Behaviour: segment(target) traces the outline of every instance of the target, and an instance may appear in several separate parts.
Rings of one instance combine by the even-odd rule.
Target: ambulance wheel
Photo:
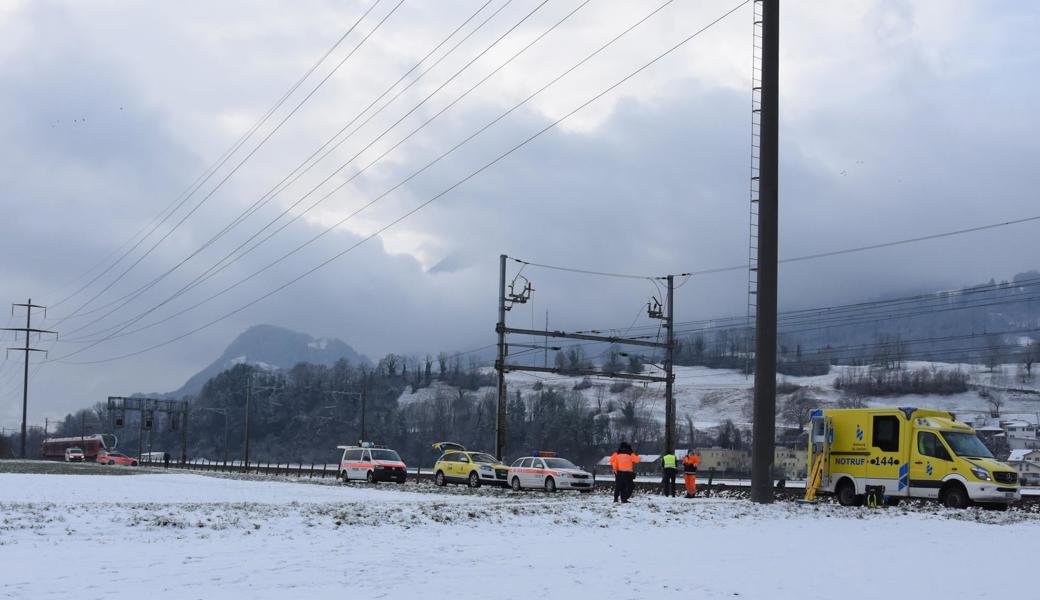
[[[373,471],[368,471],[366,475],[366,482],[370,484],[375,484],[376,482]]]
[[[941,495],[943,505],[948,508],[961,509],[967,508],[970,502],[967,492],[961,484],[950,484]]]
[[[545,491],[548,493],[555,493],[557,489],[554,479],[551,476],[546,478],[544,485]]]
[[[444,487],[446,486],[446,482],[445,477],[442,471],[438,471],[435,476],[435,483],[437,486]]]
[[[345,484],[349,483],[349,479],[348,475],[346,471],[341,471],[339,475],[339,477],[341,480],[343,484]]]
[[[837,497],[839,504],[843,506],[858,506],[862,504],[862,498],[855,493],[855,487],[853,483],[846,479],[840,483],[835,493]]]
[[[518,492],[522,490],[519,478],[514,476],[511,482],[511,486],[513,490]]]
[[[480,480],[479,475],[476,471],[470,473],[468,480],[468,486],[471,488],[479,488],[481,484]]]

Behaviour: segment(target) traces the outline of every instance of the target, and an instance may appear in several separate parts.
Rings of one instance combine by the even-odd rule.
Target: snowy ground
[[[486,490],[472,496],[460,488],[446,494],[426,486],[327,486],[293,482],[237,480],[179,473],[130,476],[0,474],[0,597],[41,599],[139,597],[154,599],[295,598],[525,598],[529,597],[680,598],[833,598],[876,598],[879,589],[897,589],[909,597],[1021,597],[1020,574],[1030,571],[1040,516],[1019,511],[874,510],[781,503],[764,507],[737,500],[637,498],[630,505],[613,505],[607,495],[544,494]]]

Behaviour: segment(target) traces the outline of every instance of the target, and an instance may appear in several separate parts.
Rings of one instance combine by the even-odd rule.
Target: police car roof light
[[[555,457],[557,453],[553,451],[537,451],[532,454],[532,456],[537,457]]]

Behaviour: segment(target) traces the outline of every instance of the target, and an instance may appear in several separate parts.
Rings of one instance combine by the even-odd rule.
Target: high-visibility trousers
[[[688,497],[693,497],[696,493],[696,473],[684,473],[684,482],[686,491]]]

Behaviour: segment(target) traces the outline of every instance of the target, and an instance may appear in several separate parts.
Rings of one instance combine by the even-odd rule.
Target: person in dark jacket
[[[617,503],[624,487],[624,477],[619,472],[619,459],[621,455],[626,453],[625,450],[628,446],[627,442],[622,441],[617,450],[611,456],[609,460],[612,472],[614,476],[614,491],[613,502]]]
[[[164,452],[163,455],[164,468],[168,469],[169,468],[170,460],[170,455],[168,452]]]

